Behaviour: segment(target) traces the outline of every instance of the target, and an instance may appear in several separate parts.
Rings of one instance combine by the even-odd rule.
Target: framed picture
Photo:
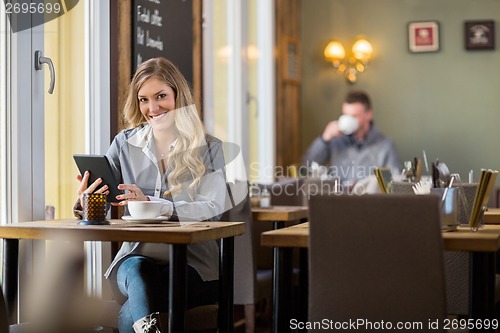
[[[440,47],[439,34],[439,23],[436,21],[421,21],[417,22],[411,22],[408,24],[409,44],[409,50],[412,52],[434,52],[438,51]]]
[[[491,20],[485,21],[465,21],[465,48],[468,50],[493,50],[495,47],[495,22]]]

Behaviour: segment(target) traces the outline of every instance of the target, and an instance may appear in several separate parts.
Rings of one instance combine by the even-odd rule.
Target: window
[[[222,0],[220,1],[205,1],[203,5],[205,21],[203,35],[204,33],[204,112],[208,131],[223,140],[235,143],[241,147],[246,164],[249,178],[254,181],[269,182],[273,181],[275,175],[264,170],[272,170],[274,165],[274,115],[274,96],[273,19],[274,1],[264,0],[255,0],[233,1]]]
[[[78,184],[75,178],[77,170],[72,157],[73,153],[103,153],[109,145],[109,2],[100,0],[80,0],[76,6],[56,19],[30,29],[14,33],[10,30],[3,6],[0,15],[0,64],[1,68],[0,87],[0,153],[2,158],[0,162],[0,193],[2,221],[17,222],[44,219],[47,214],[58,218],[72,217],[72,210]],[[103,245],[89,242],[86,246],[88,267],[87,284],[89,292],[100,294],[103,283],[95,277],[102,277],[103,263],[101,249]],[[29,276],[37,269],[38,258],[34,261],[32,256],[43,254],[37,242],[22,244],[25,260],[21,265],[19,274],[24,277]],[[55,89],[52,95],[46,93],[50,77],[47,66],[37,71],[33,65],[34,54],[37,50],[43,52],[43,56],[51,58],[55,68]],[[21,286],[20,294],[26,289]]]

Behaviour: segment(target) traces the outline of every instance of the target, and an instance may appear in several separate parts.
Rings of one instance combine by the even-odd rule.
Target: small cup
[[[352,116],[344,114],[339,117],[338,122],[338,127],[341,132],[346,135],[348,135],[352,134],[358,129],[359,125],[357,119]]]
[[[83,211],[81,224],[88,225],[95,225],[110,224],[106,219],[106,195],[101,193],[84,193],[83,196],[82,205]]]
[[[459,197],[459,217],[460,225],[464,227],[468,226],[470,221],[470,217],[478,185],[478,183],[456,183],[452,186],[458,189]]]
[[[458,207],[458,193],[457,189],[452,187],[453,188],[431,188],[431,194],[437,194],[441,199],[441,225],[449,227],[455,227],[460,224],[459,220]]]
[[[166,213],[165,207],[170,207],[169,203],[158,201],[128,201],[128,210],[131,216],[131,217],[139,219],[154,219],[158,217],[164,213]]]

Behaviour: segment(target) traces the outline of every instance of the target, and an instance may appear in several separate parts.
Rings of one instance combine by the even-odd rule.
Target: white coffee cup
[[[172,205],[170,202],[156,201],[128,201],[128,210],[131,216],[131,217],[141,219],[152,219],[156,218],[161,215],[167,213]]]
[[[349,135],[353,133],[358,129],[359,125],[357,119],[352,116],[344,114],[339,117],[338,122],[338,127],[341,132],[346,135]]]

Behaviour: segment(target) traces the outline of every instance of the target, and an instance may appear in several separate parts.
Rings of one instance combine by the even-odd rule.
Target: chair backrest
[[[429,320],[444,319],[446,312],[442,241],[440,223],[439,198],[435,196],[416,196],[375,194],[362,196],[342,195],[322,195],[312,196],[310,200],[309,289],[309,321],[320,321],[325,318],[337,321],[348,321],[354,318],[360,318],[372,323],[389,322],[421,322],[425,331]],[[361,331],[370,331],[370,327],[366,326]]]
[[[238,181],[235,183],[227,183],[227,188],[226,205],[229,209],[223,214],[221,220],[226,221],[234,221],[245,222],[245,234],[235,237],[234,244],[234,304],[240,305],[245,304],[255,304],[255,285],[256,273],[254,249],[252,243],[252,234],[253,228],[251,208],[247,182]]]
[[[295,206],[299,206],[304,205],[303,196],[301,189],[303,183],[303,179],[299,178],[287,178],[268,185],[268,188],[271,194],[271,205]]]
[[[311,195],[324,194],[333,194],[345,190],[339,183],[339,179],[325,179],[310,177],[312,178],[285,178],[278,181],[267,186],[271,194],[271,204],[274,205],[297,206],[306,206],[309,198]]]

